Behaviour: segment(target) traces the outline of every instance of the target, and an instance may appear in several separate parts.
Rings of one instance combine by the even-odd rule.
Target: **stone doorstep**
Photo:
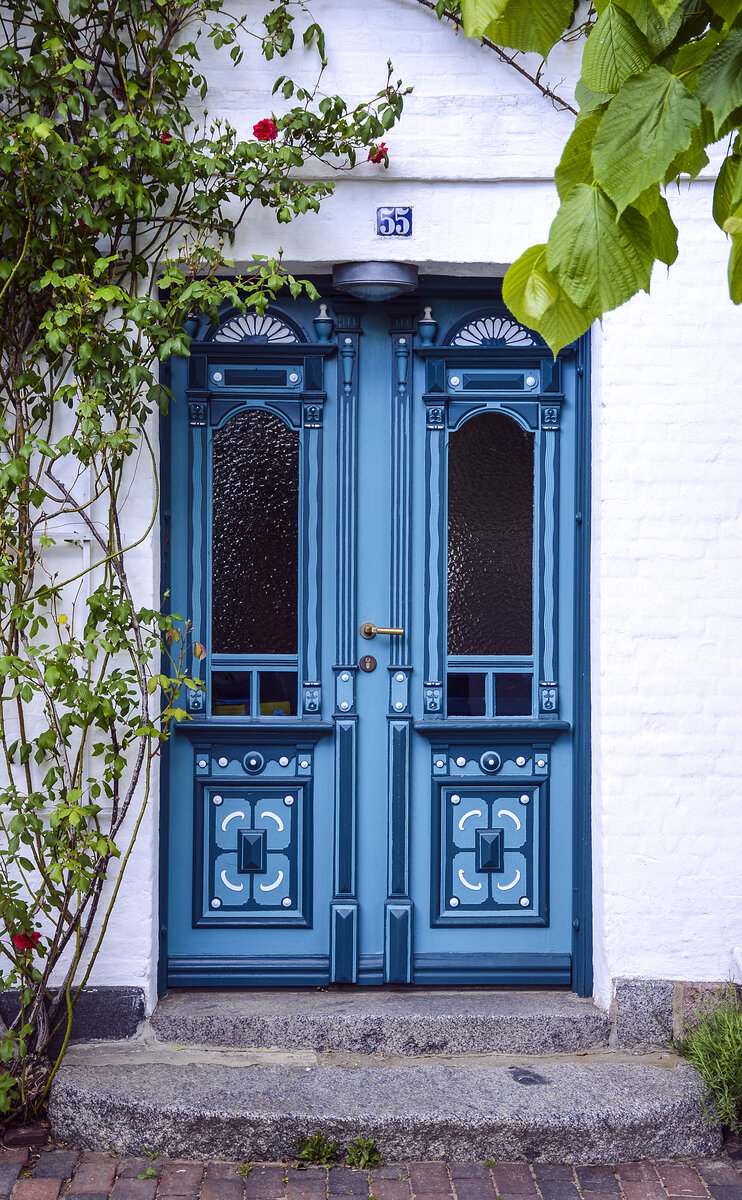
[[[233,1052],[157,1045],[122,1046],[118,1057],[106,1044],[74,1048],[56,1076],[49,1112],[54,1136],[67,1142],[135,1154],[147,1145],[166,1155],[259,1160],[291,1158],[297,1137],[319,1129],[345,1146],[360,1133],[375,1137],[389,1159],[514,1160],[587,1163],[716,1153],[720,1146],[719,1130],[709,1126],[699,1110],[703,1088],[694,1070],[668,1053],[648,1056],[601,1052],[570,1056],[454,1056],[390,1061],[379,1056],[343,1055],[343,1060],[307,1053]],[[568,1200],[555,1194],[543,1200]]]
[[[159,1001],[149,1025],[152,1035],[162,1041],[226,1047],[258,1046],[319,1051],[380,1052],[400,1056],[443,1053],[545,1053],[574,1052],[608,1046],[609,1018],[590,1001],[566,992],[501,990],[368,989],[345,990],[291,990],[266,992],[261,990],[175,990]]]

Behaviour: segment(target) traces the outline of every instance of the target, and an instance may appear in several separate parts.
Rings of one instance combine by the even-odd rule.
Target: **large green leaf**
[[[555,354],[586,331],[595,319],[594,314],[575,305],[546,266],[546,246],[542,244],[529,248],[509,269],[503,282],[503,300],[517,319],[540,333]]]
[[[734,207],[723,224],[724,231],[734,236],[742,235],[742,204]]]
[[[742,28],[733,28],[712,52],[699,72],[696,92],[703,105],[713,113],[716,135],[732,112],[742,106]]]
[[[507,4],[507,0],[461,0],[461,8],[463,20],[464,31],[467,37],[482,37],[488,25],[502,16]]]
[[[577,306],[601,314],[622,304],[639,290],[648,290],[654,257],[648,222],[637,210],[631,209],[618,218],[613,202],[596,186],[577,184],[562,203],[552,224],[547,245],[547,265]]]
[[[700,104],[679,79],[661,67],[653,66],[646,72],[627,81],[608,106],[596,135],[593,150],[593,164],[597,181],[614,202],[620,212],[651,184],[663,178],[668,168],[681,152],[689,147],[694,129],[700,128],[702,116]]]
[[[708,110],[702,108],[702,118],[701,125],[692,132],[690,144],[687,149],[683,151],[673,160],[665,174],[664,180],[666,184],[676,180],[679,175],[688,175],[692,181],[710,161],[704,147],[714,141],[713,119]]]
[[[646,220],[649,228],[653,252],[655,257],[670,266],[675,262],[678,252],[678,231],[672,219],[667,201],[660,193],[659,185],[655,184],[638,197],[632,208],[636,208]]]
[[[711,8],[728,23],[735,19],[742,9],[742,0],[707,0]]]
[[[724,161],[718,175],[714,191],[713,206],[713,217],[718,226],[723,229],[725,223],[735,205],[742,197],[738,192],[742,191],[742,172],[739,167],[742,159],[739,154],[730,154]]]
[[[629,77],[644,70],[649,66],[652,57],[647,40],[631,16],[611,0],[598,19],[589,36],[583,54],[582,77],[587,87],[596,92],[615,93]]]
[[[729,261],[728,275],[730,296],[735,304],[742,304],[742,236],[737,235],[732,238],[732,244]]]
[[[592,163],[592,149],[595,136],[603,115],[602,110],[593,110],[585,116],[578,119],[563,151],[561,159],[555,171],[555,180],[560,199],[564,199],[573,186],[579,183],[593,184],[595,178]]]
[[[597,93],[588,88],[583,79],[578,79],[575,86],[575,98],[581,110],[582,115],[599,107],[603,108],[612,97],[612,93]]]
[[[545,58],[555,43],[569,26],[573,12],[573,0],[551,0],[547,3],[542,0],[508,0],[504,13],[485,28],[485,36],[498,44],[524,51],[535,51]]]
[[[709,56],[711,52],[720,41],[721,35],[718,30],[710,29],[698,40],[690,40],[681,45],[672,67],[673,74],[681,78],[689,89],[695,90],[699,71]]]
[[[673,40],[680,26],[682,19],[682,14],[679,9],[670,15],[668,19],[664,18],[653,0],[622,0],[622,7],[633,19],[647,39],[651,53],[655,57],[668,47]]]

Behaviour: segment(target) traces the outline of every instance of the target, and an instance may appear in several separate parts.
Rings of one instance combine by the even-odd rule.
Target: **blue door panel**
[[[490,292],[478,298],[473,287],[455,297],[439,287],[429,295],[381,307],[326,294],[334,319],[331,334],[307,301],[292,302],[262,319],[227,313],[218,331],[200,318],[189,360],[172,360],[170,378],[175,399],[166,436],[165,567],[172,609],[191,623],[184,635],[207,649],[189,665],[203,686],[186,694],[189,719],[176,730],[167,750],[167,980],[170,985],[311,986],[340,983],[574,984],[575,879],[585,873],[573,850],[585,833],[574,826],[573,740],[576,670],[584,693],[585,649],[575,642],[575,611],[585,581],[574,569],[578,494],[575,452],[586,391],[580,351],[570,347],[556,362],[532,334],[518,326]],[[296,653],[275,654],[268,646],[215,654],[212,647],[211,460],[214,433],[247,411],[270,414],[298,439],[298,607]],[[510,421],[533,452],[532,653],[447,655],[448,460],[450,439],[469,422],[492,416]],[[278,603],[269,586],[239,602],[270,607]],[[362,623],[404,632],[361,637]],[[439,328],[417,324],[429,302]]]

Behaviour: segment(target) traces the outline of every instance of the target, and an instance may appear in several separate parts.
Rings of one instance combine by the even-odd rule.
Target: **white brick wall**
[[[724,979],[731,968],[731,946],[742,943],[742,754],[737,727],[742,706],[741,529],[742,432],[737,413],[742,400],[741,315],[725,297],[725,239],[710,222],[711,183],[705,180],[671,199],[681,230],[681,259],[669,275],[657,270],[651,298],[638,297],[594,330],[593,633],[594,866],[596,995],[607,1004],[612,977],[632,975],[697,979]],[[340,260],[397,257],[397,247],[377,242],[373,226],[376,204],[414,203],[416,230],[403,255],[426,269],[453,274],[497,274],[532,241],[544,240],[556,204],[551,176],[570,123],[488,51],[457,37],[411,0],[376,0],[370,4],[317,0],[312,9],[327,31],[331,68],[323,86],[353,99],[377,90],[385,78],[386,58],[414,88],[400,126],[389,135],[391,170],[364,164],[353,176],[344,176],[320,213],[279,228],[268,214],[253,216],[233,254],[238,264],[256,251],[284,246],[287,261],[308,272]],[[98,982],[145,984],[153,997],[157,858],[153,806],[96,977]],[[269,82],[287,67],[251,65],[216,76],[208,107],[227,116],[245,132],[276,105]],[[573,69],[568,56],[546,72],[556,82]],[[147,564],[157,594],[156,546]]]

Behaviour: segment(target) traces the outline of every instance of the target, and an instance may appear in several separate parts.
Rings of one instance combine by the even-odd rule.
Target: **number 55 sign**
[[[377,234],[386,237],[409,237],[412,233],[412,206],[405,207],[379,207],[376,211]]]

